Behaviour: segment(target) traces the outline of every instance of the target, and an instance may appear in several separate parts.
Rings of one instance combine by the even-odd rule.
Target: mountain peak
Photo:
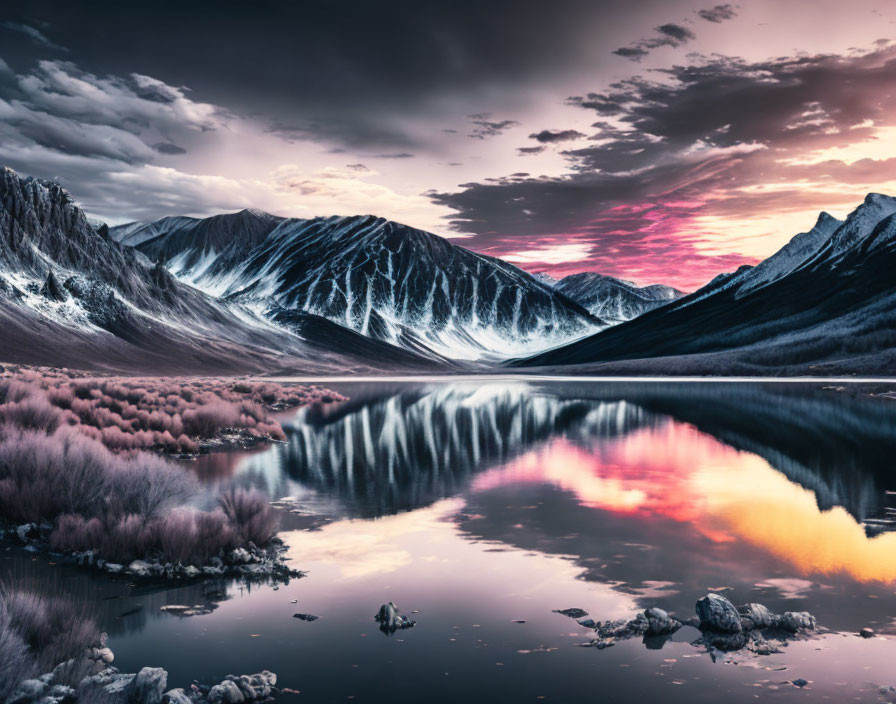
[[[842,222],[825,211],[821,211],[817,219],[813,229],[827,228],[833,225],[839,226]]]
[[[882,205],[889,207],[896,205],[896,198],[884,194],[873,192],[869,192],[864,199],[864,204],[868,205],[873,204],[878,205]]]

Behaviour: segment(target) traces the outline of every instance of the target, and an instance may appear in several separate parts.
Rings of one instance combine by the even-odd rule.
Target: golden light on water
[[[542,482],[573,493],[580,504],[594,509],[628,514],[657,515],[690,525],[694,531],[715,542],[742,542],[759,549],[790,565],[798,574],[845,574],[861,582],[896,582],[896,532],[868,538],[862,525],[842,507],[820,510],[813,492],[792,482],[758,456],[730,448],[689,426],[670,422],[656,429],[643,429],[603,445],[593,452],[560,438],[505,465],[477,476],[472,489],[484,491],[512,484]]]

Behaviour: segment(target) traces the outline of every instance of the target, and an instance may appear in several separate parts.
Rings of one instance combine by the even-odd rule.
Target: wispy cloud
[[[36,43],[45,47],[59,51],[68,52],[67,48],[57,44],[51,40],[39,30],[32,26],[23,23],[8,21],[1,21],[0,28],[20,33],[26,35]]]

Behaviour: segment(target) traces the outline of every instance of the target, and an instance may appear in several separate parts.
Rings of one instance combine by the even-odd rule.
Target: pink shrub
[[[239,423],[239,410],[233,405],[218,399],[196,408],[187,409],[183,414],[184,429],[190,434],[205,437],[209,437],[226,428],[233,427]]]
[[[31,396],[17,402],[0,405],[0,422],[6,422],[21,428],[39,430],[48,433],[54,432],[63,422],[65,418],[63,412],[48,402],[44,396]]]
[[[259,546],[266,545],[277,532],[277,519],[266,497],[256,490],[249,490],[233,488],[220,495],[218,502],[241,543],[246,544],[251,542]]]
[[[11,380],[0,383],[0,403],[17,403],[22,401],[30,396],[34,393],[34,389],[30,384],[26,384],[19,381]]]

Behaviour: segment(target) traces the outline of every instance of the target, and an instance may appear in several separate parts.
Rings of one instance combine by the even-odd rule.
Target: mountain
[[[95,228],[60,185],[47,181],[22,177],[4,167],[0,171],[0,330],[0,357],[2,361],[44,365],[166,372],[263,371],[282,368],[325,371],[336,369],[368,370],[402,364],[431,369],[432,363],[406,351],[357,336],[352,344],[346,344],[344,331],[333,331],[327,322],[309,314],[298,324],[288,328],[274,323],[233,302],[220,301],[174,278],[165,268],[151,263],[138,251],[114,241],[105,226]]]
[[[129,226],[112,233],[123,242],[137,242],[136,248],[151,260],[163,263],[174,276],[226,301],[237,302],[274,320],[287,321],[286,312],[296,311],[320,316],[362,335],[436,359],[495,360],[546,349],[605,327],[605,322],[568,297],[507,262],[465,250],[436,235],[373,216],[282,219],[252,210],[200,220],[168,219],[144,226],[150,237]]]
[[[896,198],[872,193],[842,222],[822,213],[812,230],[798,235],[776,254],[753,268],[745,267],[730,275],[719,276],[704,288],[635,319],[560,348],[514,363],[526,366],[615,363],[611,368],[621,371],[693,373],[804,373],[836,368],[860,372],[896,370],[896,280],[893,275],[896,260]],[[620,361],[643,361],[621,365]]]
[[[168,217],[146,224],[134,223],[110,228],[110,236],[122,244],[137,248],[152,262],[161,261],[180,278],[191,282],[201,278],[208,279],[225,274],[238,265],[252,248],[261,243],[284,219],[261,211],[247,209],[233,214],[221,214],[202,219],[183,216]]]
[[[642,287],[638,287],[631,283],[593,272],[584,272],[567,276],[557,282],[554,288],[583,306],[596,316],[612,324],[617,324],[637,317],[647,311],[663,305],[684,295],[681,291],[668,286],[657,284]]]

